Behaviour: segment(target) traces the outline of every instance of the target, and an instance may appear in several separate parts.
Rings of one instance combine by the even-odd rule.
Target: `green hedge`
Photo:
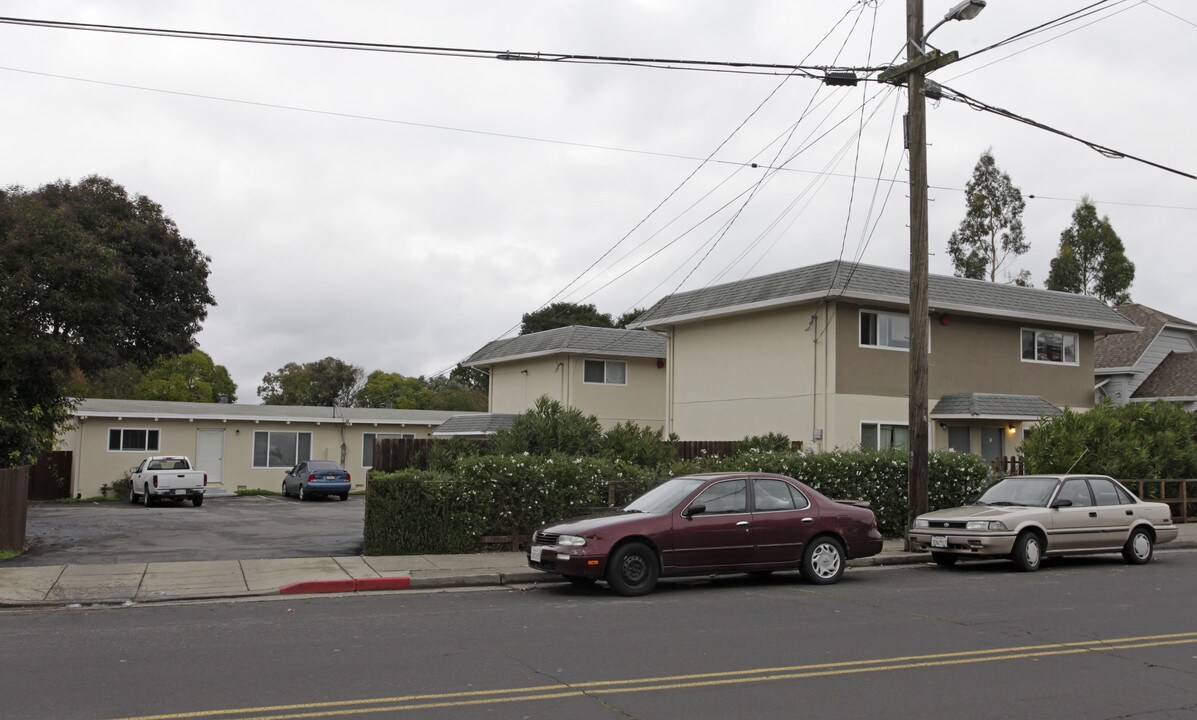
[[[408,471],[370,475],[367,497],[364,553],[370,555],[472,552],[482,535],[526,534],[537,527],[607,506],[610,485],[615,487],[615,506],[622,506],[665,479],[695,472],[728,471],[772,472],[792,476],[834,499],[870,500],[882,534],[893,537],[902,535],[906,517],[907,466],[905,453],[894,450],[882,452],[838,452],[808,454],[786,451],[751,451],[732,457],[677,463],[660,472],[605,458],[531,455],[462,457],[451,472]],[[930,453],[929,501],[932,509],[961,505],[976,496],[989,482],[989,466],[978,456],[952,453]]]

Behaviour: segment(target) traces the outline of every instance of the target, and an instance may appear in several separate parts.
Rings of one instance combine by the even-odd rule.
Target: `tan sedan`
[[[919,515],[908,535],[914,550],[930,551],[936,564],[951,566],[960,558],[1010,558],[1021,571],[1037,571],[1044,557],[1120,551],[1128,564],[1144,564],[1152,560],[1154,545],[1175,540],[1178,532],[1167,504],[1139,500],[1117,481],[1105,476],[1077,475],[1009,476],[990,487],[971,505]]]

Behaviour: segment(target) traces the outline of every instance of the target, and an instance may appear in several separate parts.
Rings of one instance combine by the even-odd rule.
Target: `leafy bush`
[[[571,455],[596,455],[602,446],[602,430],[598,420],[592,415],[585,415],[576,408],[566,408],[558,401],[543,396],[536,400],[534,408],[516,417],[511,428],[501,430],[492,437],[491,443],[493,452],[503,455],[518,455],[526,453],[533,455],[547,455],[553,453],[561,453]]]
[[[446,472],[451,470],[460,458],[489,453],[489,440],[468,439],[460,437],[453,437],[448,439],[438,439],[430,445],[427,455],[427,466],[429,470]]]
[[[792,444],[789,436],[781,433],[770,432],[764,435],[746,437],[735,446],[734,454],[756,451],[761,452],[788,452],[792,450]]]
[[[604,436],[602,456],[647,468],[654,468],[675,461],[676,451],[672,443],[667,441],[663,429],[642,428],[629,420],[611,428]],[[669,439],[676,440],[676,436]]]
[[[474,551],[476,539],[485,531],[485,515],[481,510],[491,502],[484,494],[486,489],[438,472],[406,470],[394,473],[371,473],[368,480],[365,513],[363,554],[368,555],[391,555],[437,553],[462,553]]]
[[[112,496],[116,499],[127,499],[130,495],[131,486],[132,482],[131,477],[127,471],[118,479],[112,482],[111,489]]]
[[[1023,443],[1020,451],[1024,458],[1028,472],[1047,473],[1072,472],[1105,474],[1121,479],[1172,479],[1197,477],[1197,417],[1175,404],[1158,401],[1153,403],[1134,403],[1117,407],[1106,401],[1086,413],[1069,410],[1040,424]]]

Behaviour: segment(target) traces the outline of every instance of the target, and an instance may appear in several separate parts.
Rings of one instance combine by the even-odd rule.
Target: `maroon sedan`
[[[753,473],[714,473],[674,478],[651,490],[614,515],[580,519],[546,527],[536,532],[528,554],[530,567],[558,574],[576,584],[591,584],[603,578],[619,595],[636,596],[651,592],[659,577],[737,572],[765,574],[778,570],[799,568],[807,581],[825,585],[840,580],[847,560],[879,554],[883,545],[874,514],[866,505],[833,501],[794,479],[780,475]]]

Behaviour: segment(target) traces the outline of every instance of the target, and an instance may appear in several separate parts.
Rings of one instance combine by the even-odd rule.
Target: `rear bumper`
[[[315,496],[320,495],[338,495],[346,493],[350,491],[351,487],[351,483],[324,483],[310,482],[303,485],[304,494]]]

